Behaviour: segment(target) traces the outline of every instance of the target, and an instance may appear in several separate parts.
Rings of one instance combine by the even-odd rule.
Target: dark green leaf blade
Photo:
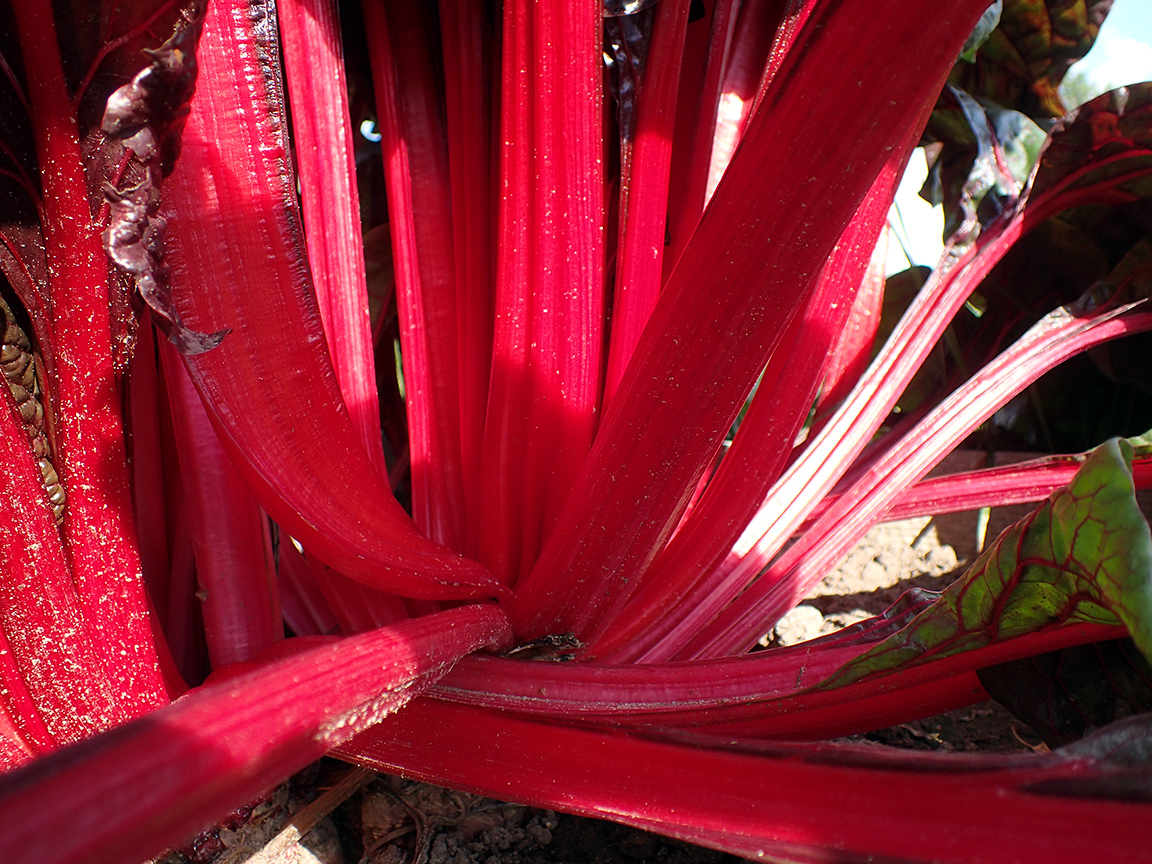
[[[1066,111],[1057,91],[1069,67],[1089,52],[1113,0],[1008,0],[1003,5],[999,24],[978,49],[973,63],[958,62],[949,81],[977,98],[992,101],[1035,118],[1058,117]]]
[[[1152,668],[1129,638],[1067,648],[986,668],[977,672],[980,682],[993,698],[1036,731],[1050,748],[1077,740],[1088,732],[1137,713],[1152,711]]]
[[[1124,623],[1144,656],[1152,656],[1152,534],[1136,503],[1131,471],[1133,448],[1126,440],[1112,439],[1091,453],[1068,486],[1056,491],[1042,506],[1003,533],[963,576],[905,628],[840,669],[818,686],[823,689],[838,687],[872,676],[887,674],[964,651],[1070,622]]]

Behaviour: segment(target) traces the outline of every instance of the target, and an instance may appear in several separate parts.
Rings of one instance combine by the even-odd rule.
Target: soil
[[[199,837],[200,852],[190,846],[166,858],[163,864],[511,864],[718,864],[742,859],[612,823],[523,807],[364,771],[326,759],[281,787],[270,799],[236,820],[245,826]],[[977,512],[905,520],[876,526],[850,555],[762,640],[764,645],[786,645],[813,638],[883,611],[911,586],[941,591],[978,556],[984,535],[990,540],[1030,510],[1023,506],[993,509],[983,532]],[[947,713],[855,737],[903,748],[950,751],[1023,752],[1046,750],[1039,736],[991,700]],[[951,472],[976,467],[980,453],[953,455],[940,470]],[[284,831],[290,816],[311,808],[314,812],[295,833]],[[322,790],[337,787],[327,802],[315,800]]]

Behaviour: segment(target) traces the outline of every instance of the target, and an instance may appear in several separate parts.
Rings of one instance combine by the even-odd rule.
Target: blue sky
[[[1152,80],[1152,4],[1147,0],[1116,0],[1089,55],[1076,66],[1103,90],[1120,85]]]

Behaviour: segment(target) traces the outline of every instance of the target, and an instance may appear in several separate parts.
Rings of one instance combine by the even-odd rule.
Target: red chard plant
[[[1062,361],[1087,352],[1113,370],[1140,352],[1152,323],[1152,84],[1117,89],[1066,115],[1055,88],[1092,43],[1109,0],[660,0],[440,0],[439,5],[383,0],[149,0],[137,3],[13,0],[0,6],[0,236],[7,408],[0,408],[0,861],[138,862],[179,844],[328,752],[356,764],[529,804],[604,817],[747,856],[792,861],[1136,861],[1152,842],[1152,666],[1152,537],[1134,494],[1152,480],[1152,438],[1114,438],[1085,453],[927,479],[945,455]],[[882,615],[801,645],[757,650],[759,642],[878,521],[1027,502],[1034,506],[941,595],[913,589]],[[832,740],[978,702],[992,693],[1050,731],[1051,752],[1019,755],[929,755]],[[918,143],[930,154],[930,189],[949,214],[940,265],[883,279],[886,222],[899,178]],[[1086,698],[1036,689],[1035,668],[1095,644],[1112,707],[1084,717]],[[1049,131],[1037,157],[1012,154],[1036,123]],[[375,123],[377,145],[353,131]]]

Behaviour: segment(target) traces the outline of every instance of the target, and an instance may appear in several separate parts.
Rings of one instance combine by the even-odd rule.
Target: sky
[[[1095,95],[1121,85],[1152,80],[1152,3],[1147,0],[1116,0],[1090,53],[1072,68],[1085,74]],[[943,216],[940,207],[933,208],[917,196],[927,173],[922,152],[916,150],[896,196],[896,205],[890,215],[890,222],[915,264],[933,265],[940,251]],[[898,272],[908,267],[908,260],[900,243],[891,242],[888,253],[888,273]]]

